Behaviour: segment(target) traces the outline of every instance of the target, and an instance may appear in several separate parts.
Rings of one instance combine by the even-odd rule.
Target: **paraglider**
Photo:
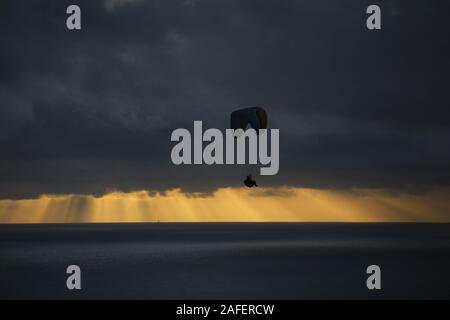
[[[250,174],[248,175],[247,176],[246,180],[244,180],[244,183],[247,187],[252,188],[254,186],[258,187],[258,186],[254,180],[252,179],[252,175]]]
[[[245,130],[249,128],[249,127],[253,128],[258,135],[260,129],[267,129],[268,121],[267,112],[263,108],[259,107],[248,107],[250,108],[245,108],[234,111],[231,113],[230,122],[231,129],[235,130],[240,129]],[[256,181],[253,180],[250,173],[244,181],[244,183],[247,187],[251,188],[255,186],[257,187]]]

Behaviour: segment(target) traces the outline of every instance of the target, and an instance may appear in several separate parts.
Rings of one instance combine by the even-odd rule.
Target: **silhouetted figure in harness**
[[[249,174],[244,182],[245,185],[250,188],[254,186],[258,187],[259,186],[255,183],[257,182],[253,180],[251,174]]]

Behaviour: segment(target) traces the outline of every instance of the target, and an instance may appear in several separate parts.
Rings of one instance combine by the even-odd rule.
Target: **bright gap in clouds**
[[[0,200],[0,223],[71,223],[94,222],[263,222],[450,222],[449,188],[437,188],[420,193],[367,189],[359,189],[343,191],[316,189],[282,187],[280,188],[222,188],[209,195],[185,193],[178,189],[170,190],[163,193],[149,193],[145,191],[126,193],[117,192],[98,197],[79,195],[66,195],[60,196],[44,195],[36,199],[12,200]]]

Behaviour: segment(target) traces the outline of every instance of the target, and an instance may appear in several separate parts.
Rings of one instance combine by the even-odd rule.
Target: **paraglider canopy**
[[[234,111],[231,113],[230,122],[231,129],[239,129],[246,130],[248,126],[249,126],[256,130],[257,134],[259,129],[267,129],[268,121],[267,113],[263,108],[259,107],[251,107],[249,108],[245,108]]]

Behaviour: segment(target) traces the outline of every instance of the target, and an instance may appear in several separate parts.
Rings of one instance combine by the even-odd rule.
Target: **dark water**
[[[173,299],[232,299],[373,298],[450,298],[450,224],[306,224],[240,223],[218,224],[89,224],[53,225],[0,225],[0,298],[128,298]],[[82,291],[70,291],[66,289],[66,267],[72,263],[82,268]],[[372,264],[380,265],[382,273],[382,290],[370,292],[366,287],[366,267]]]

